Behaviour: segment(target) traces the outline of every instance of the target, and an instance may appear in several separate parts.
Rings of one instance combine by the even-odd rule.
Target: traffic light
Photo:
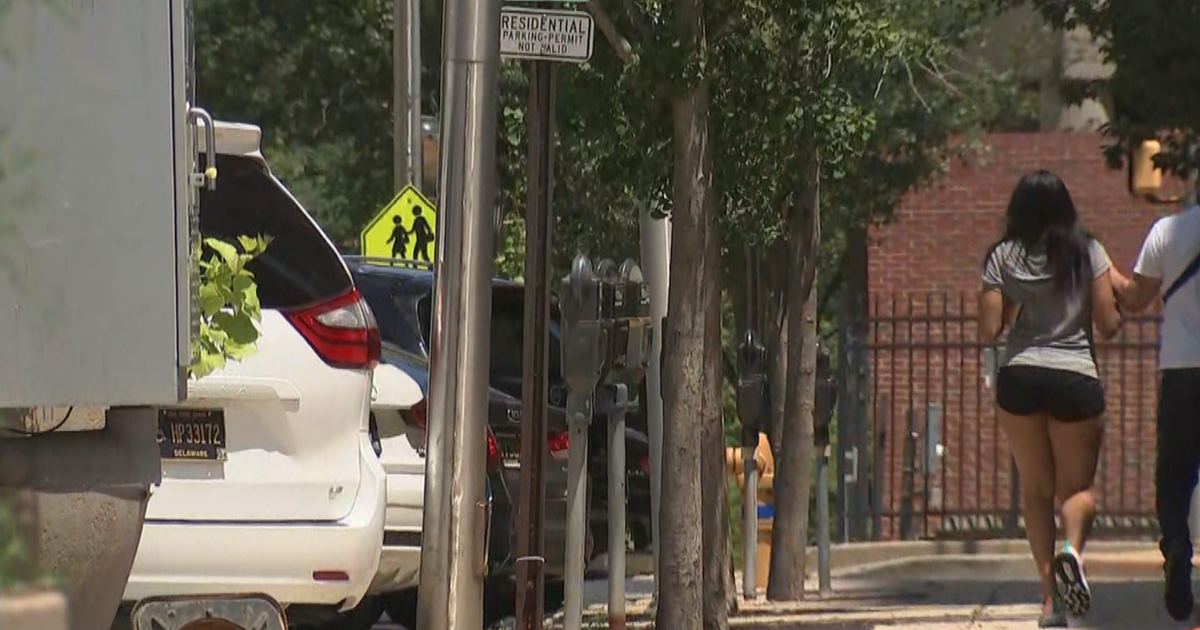
[[[1163,180],[1163,172],[1154,165],[1154,157],[1161,152],[1161,144],[1156,140],[1145,140],[1130,153],[1129,160],[1129,190],[1134,196],[1155,199],[1162,186]]]

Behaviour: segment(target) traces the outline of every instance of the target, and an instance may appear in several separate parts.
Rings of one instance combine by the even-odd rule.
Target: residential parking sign
[[[509,58],[583,63],[590,59],[594,42],[594,27],[591,15],[585,12],[511,8],[504,7],[501,14],[500,37],[502,57]]]

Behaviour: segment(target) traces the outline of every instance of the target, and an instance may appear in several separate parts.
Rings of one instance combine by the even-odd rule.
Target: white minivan
[[[251,125],[216,123],[217,189],[201,193],[200,224],[202,235],[236,242],[237,236],[261,234],[272,238],[266,252],[249,265],[255,276],[262,308],[261,336],[255,353],[189,385],[187,402],[159,415],[162,485],[154,489],[147,508],[144,529],[124,598],[128,603],[154,596],[265,593],[285,606],[290,625],[318,623],[337,612],[353,609],[365,594],[378,568],[384,527],[386,478],[378,457],[379,443],[369,420],[373,370],[381,353],[378,327],[337,250],[305,210],[270,171],[260,151],[261,130]]]

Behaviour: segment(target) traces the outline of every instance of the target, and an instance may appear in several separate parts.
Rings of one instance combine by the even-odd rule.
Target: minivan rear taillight
[[[381,339],[374,316],[356,288],[332,300],[303,309],[284,313],[288,320],[306,340],[323,361],[335,368],[372,369],[379,363],[381,351]]]

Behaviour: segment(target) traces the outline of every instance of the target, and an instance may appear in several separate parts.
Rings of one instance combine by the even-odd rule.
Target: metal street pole
[[[744,480],[742,501],[743,523],[743,596],[747,601],[754,601],[757,597],[757,537],[758,477],[756,453],[759,440],[759,427],[755,426],[748,432],[745,425],[742,451]],[[754,254],[750,246],[746,246],[745,255],[747,291],[746,318],[747,343],[754,343],[760,323],[759,270],[759,259]],[[746,378],[748,374],[739,374],[739,379]],[[750,418],[742,418],[743,424],[748,422]]]
[[[421,103],[420,0],[393,0],[394,17],[393,48],[393,102],[394,166],[395,190],[399,191],[410,183],[420,191],[423,179]]]
[[[817,458],[817,486],[818,566],[819,591],[822,597],[832,594],[830,562],[829,466],[829,456],[830,448],[827,443]]]
[[[493,210],[498,88],[500,0],[445,0],[443,34],[444,41],[437,241],[430,360],[430,383],[424,512],[417,626],[423,630],[474,630],[482,627],[482,597],[486,557],[484,535],[488,509],[484,499],[488,373],[490,347],[491,285],[494,262]]]
[[[548,409],[549,289],[548,284],[551,216],[553,189],[553,145],[555,64],[548,61],[533,61],[530,76],[528,174],[526,224],[523,369],[521,447],[521,474],[523,491],[518,509],[517,539],[516,616],[518,630],[539,630],[543,627],[544,557],[543,529],[545,496],[544,465]]]
[[[608,446],[609,454],[607,487],[608,491],[608,612],[609,630],[624,630],[626,626],[625,593],[627,532],[626,505],[626,412],[629,405],[628,389],[625,383],[604,387],[605,397],[612,403],[608,423]]]
[[[654,573],[654,602],[658,601],[658,588],[661,563],[659,559],[660,524],[659,513],[661,491],[662,459],[663,405],[661,383],[663,328],[662,323],[667,314],[667,302],[669,279],[670,241],[670,218],[654,219],[648,206],[642,208],[640,219],[641,257],[643,264],[643,272],[649,285],[651,318],[653,329],[652,347],[646,374],[646,398],[645,405],[648,428],[651,494],[651,530]]]

